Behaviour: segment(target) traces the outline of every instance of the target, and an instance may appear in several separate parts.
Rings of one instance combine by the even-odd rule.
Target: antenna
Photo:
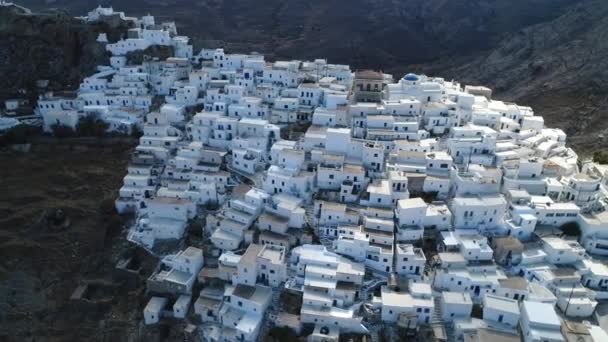
[[[572,297],[575,285],[575,283],[573,283],[572,286],[568,300],[566,307],[564,311],[564,315],[568,316],[567,315],[567,311]]]

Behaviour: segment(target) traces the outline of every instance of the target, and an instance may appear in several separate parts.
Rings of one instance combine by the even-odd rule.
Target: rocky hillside
[[[431,61],[442,55],[459,54],[474,52],[494,46],[504,34],[529,25],[549,20],[559,15],[573,0],[377,0],[134,0],[127,1],[109,0],[23,0],[19,2],[36,9],[51,6],[68,9],[75,15],[82,15],[98,4],[109,5],[133,15],[151,13],[160,19],[177,21],[180,32],[192,36],[199,45],[227,47],[230,51],[243,52],[257,51],[276,58],[314,58],[325,57],[334,62],[346,63],[359,67],[390,68],[411,63]]]
[[[36,79],[50,80],[49,89],[73,89],[78,86],[83,76],[93,73],[97,64],[108,64],[108,56],[103,47],[95,41],[100,32],[105,32],[116,39],[126,32],[127,28],[120,23],[102,23],[95,25],[86,25],[75,19],[65,11],[48,11],[31,15],[26,10],[16,7],[0,7],[0,84],[0,100],[26,92],[27,96],[36,97]]]
[[[438,63],[428,64],[415,67],[418,71],[443,76],[477,84],[484,84],[494,88],[496,97],[532,106],[538,114],[543,115],[548,125],[562,128],[568,135],[571,143],[581,151],[588,152],[608,147],[608,48],[608,3],[604,0],[586,0],[579,3],[554,20],[529,27],[508,36],[495,48],[485,53],[465,58],[445,59]]]

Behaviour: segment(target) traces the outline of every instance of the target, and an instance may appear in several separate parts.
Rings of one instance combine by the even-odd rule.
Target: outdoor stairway
[[[312,204],[306,204],[304,205],[305,213],[305,218],[306,222],[312,229],[316,231],[316,225],[313,223],[315,222],[314,217],[314,205]]]
[[[278,288],[274,289],[272,295],[271,302],[268,311],[270,313],[278,313],[282,307],[282,303],[280,299],[281,294],[283,290],[284,284],[285,283],[281,283]]]
[[[375,280],[364,282],[362,287],[360,291],[362,299],[367,300],[370,293],[374,293],[375,289],[383,285],[387,285],[387,280],[385,279],[375,279]]]
[[[333,244],[333,240],[326,238],[320,238],[320,243],[327,248],[328,251],[332,252],[334,251]]]
[[[433,313],[431,317],[431,322],[434,323],[442,322],[443,321],[442,317],[441,306],[441,296],[434,295],[436,296],[433,297],[434,305]]]
[[[282,306],[281,304],[280,297],[284,285],[283,283],[278,286],[280,287],[273,289],[271,301],[264,315],[264,319],[258,335],[258,341],[264,341],[271,328],[273,327],[275,320]]]
[[[380,337],[378,331],[375,329],[374,329],[370,331],[370,336],[371,342],[380,342]]]

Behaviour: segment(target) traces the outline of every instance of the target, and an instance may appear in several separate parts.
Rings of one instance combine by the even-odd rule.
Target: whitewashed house
[[[445,291],[441,293],[441,318],[446,322],[451,322],[456,319],[466,319],[470,317],[472,312],[473,304],[472,299],[468,293],[453,292]]]
[[[537,342],[545,341],[556,342],[565,341],[560,331],[561,321],[551,304],[528,301],[524,301],[521,305],[521,319],[520,323],[523,341],[528,342],[539,341]]]

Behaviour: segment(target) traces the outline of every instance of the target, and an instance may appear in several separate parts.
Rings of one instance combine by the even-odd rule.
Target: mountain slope
[[[117,39],[126,32],[127,28],[120,23],[101,23],[94,25],[85,25],[63,11],[57,11],[35,14],[31,14],[21,8],[2,6],[0,10],[0,85],[0,100],[26,92],[30,96],[35,96],[36,80],[50,80],[50,89],[73,89],[78,86],[83,76],[93,73],[97,65],[110,63],[104,47],[96,42],[99,32],[106,32],[108,36]]]
[[[336,63],[347,63],[357,67],[391,68],[401,65],[431,61],[442,55],[461,54],[475,52],[494,46],[504,34],[537,23],[549,20],[559,15],[574,0],[468,0],[464,1],[442,0],[199,0],[135,0],[129,1],[101,0],[58,0],[50,2],[52,6],[70,10],[73,15],[82,15],[98,4],[113,5],[116,10],[126,11],[129,15],[141,15],[149,12],[162,20],[176,20],[181,32],[195,38],[195,42],[207,46],[223,46],[234,52],[258,51],[272,58],[314,58],[325,57]],[[21,3],[36,9],[48,7],[49,0],[25,0]]]
[[[608,146],[608,141],[603,136],[608,137],[608,57],[608,2],[600,0],[583,1],[552,21],[532,26],[511,35],[504,39],[497,48],[483,54],[467,58],[453,59],[446,59],[439,63],[423,65],[415,67],[418,71],[461,80],[470,83],[487,85],[494,88],[496,97],[532,106],[538,114],[542,115],[549,126],[560,127],[567,133],[572,144],[585,150],[593,150]]]

